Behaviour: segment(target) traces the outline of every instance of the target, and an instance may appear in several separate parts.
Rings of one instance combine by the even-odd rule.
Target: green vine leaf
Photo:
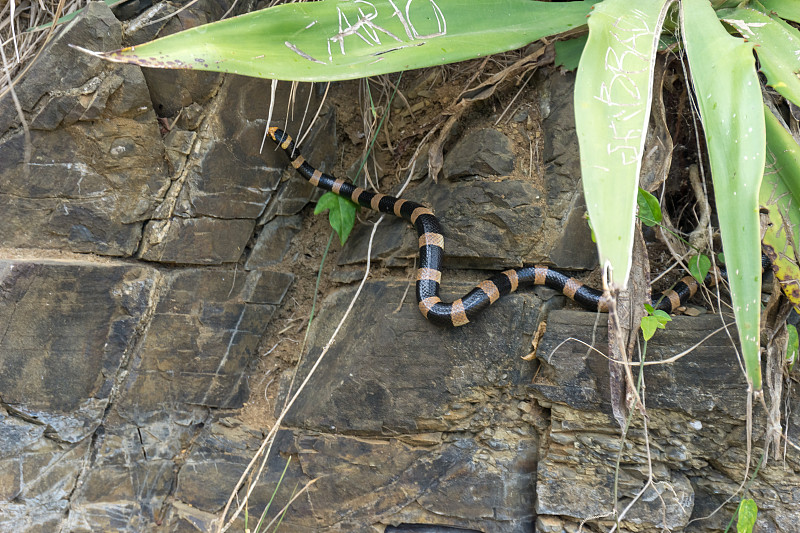
[[[690,273],[699,283],[703,283],[711,267],[711,262],[709,257],[704,254],[698,254],[693,256],[688,260],[687,265]]]
[[[740,504],[738,511],[737,524],[737,533],[752,533],[756,520],[758,507],[753,499],[743,499]]]
[[[340,238],[340,242],[343,246],[355,224],[355,217],[356,211],[360,209],[359,205],[346,198],[337,195],[329,191],[324,194],[319,200],[314,211],[314,215],[329,211],[329,221],[331,226]]]
[[[660,205],[656,197],[640,187],[638,191],[637,201],[639,212],[639,217],[642,223],[649,227],[655,226],[661,222],[663,217]]]
[[[666,323],[672,320],[669,314],[661,310],[655,310],[651,304],[645,304],[645,308],[648,314],[642,318],[640,327],[645,341],[649,341],[654,335],[657,329],[665,329]]]

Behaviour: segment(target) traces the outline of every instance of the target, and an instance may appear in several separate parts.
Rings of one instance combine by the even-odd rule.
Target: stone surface
[[[233,269],[162,271],[139,265],[82,261],[5,261],[0,262],[0,321],[4,326],[0,340],[0,388],[3,392],[0,412],[1,530],[136,531],[149,530],[159,520],[165,502],[175,490],[175,475],[183,468],[185,450],[202,432],[211,409],[236,408],[247,398],[246,369],[257,354],[256,346],[277,305],[282,301],[294,276],[275,272],[237,272]]]
[[[605,320],[596,325],[593,314],[562,311],[549,313],[547,331],[536,350],[542,365],[532,386],[533,396],[550,409],[550,423],[545,437],[550,444],[538,464],[536,511],[541,522],[547,515],[555,519],[554,532],[561,520],[575,528],[581,520],[588,519],[588,525],[612,523],[604,518],[613,510],[614,479],[618,478],[618,509],[624,508],[644,487],[651,467],[654,481],[626,516],[626,528],[645,531],[667,527],[674,531],[722,531],[733,513],[739,500],[730,500],[714,518],[688,522],[708,515],[735,493],[745,476],[746,385],[725,332],[714,335],[676,362],[645,367],[648,441],[638,415],[622,444],[609,407],[608,361],[578,342],[561,343],[567,337],[584,340],[606,354]],[[748,489],[759,504],[759,526],[771,531],[792,531],[797,522],[789,518],[798,502],[795,489],[800,485],[800,461],[796,454],[787,454],[786,461],[768,464]],[[673,317],[665,332],[659,332],[647,345],[647,361],[664,360],[695,344],[719,326],[719,319],[711,314],[698,317]],[[760,410],[755,413],[754,457],[760,457],[764,431],[764,417]],[[797,439],[794,410],[800,399],[795,392],[788,400],[791,419],[786,421],[790,439]],[[782,505],[769,505],[777,499],[776,494],[781,494]]]
[[[289,166],[259,220],[257,225],[262,226],[245,266],[248,269],[265,267],[282,261],[293,239],[302,228],[302,217],[298,215],[311,201],[319,197],[324,191],[313,186]],[[321,114],[317,121],[317,125],[302,148],[304,156],[315,168],[328,173],[334,164],[336,131],[334,113],[330,110]],[[270,150],[276,150],[270,140],[267,145]]]
[[[371,522],[438,524],[444,526],[467,527],[489,532],[529,530],[532,522],[530,493],[526,490],[532,479],[531,467],[535,446],[532,439],[519,439],[509,454],[498,454],[480,447],[471,439],[452,439],[438,446],[428,447],[413,446],[396,439],[364,441],[353,437],[322,435],[296,438],[294,445],[303,474],[320,478],[307,502],[297,505],[286,523],[290,531],[302,531],[315,523],[299,519],[314,510],[317,520],[316,529],[322,531],[367,531]]]
[[[307,496],[296,502],[280,528],[287,531],[369,531],[373,524],[431,524],[494,532],[524,531],[532,528],[532,483],[538,439],[532,426],[534,415],[518,406],[524,402],[533,367],[519,357],[527,353],[540,308],[533,294],[516,294],[488,309],[481,321],[453,331],[437,328],[420,318],[416,303],[408,301],[395,314],[387,303],[401,300],[406,282],[368,282],[359,299],[359,318],[351,319],[340,333],[342,342],[336,342],[285,421],[285,430],[276,442],[267,477],[254,502],[264,501],[270,494],[288,454],[293,458],[283,483],[289,487],[319,478]],[[239,441],[229,443],[221,436],[208,441],[227,452],[221,465],[219,452],[197,453],[195,466],[182,472],[176,497],[198,513],[182,512],[181,521],[206,519],[225,503],[220,499],[199,498],[196,488],[213,484],[233,485],[250,457],[258,438],[244,428],[238,428]],[[352,296],[352,287],[337,291],[323,303],[294,384],[303,379]],[[290,497],[282,485],[275,506]],[[451,290],[460,294],[472,287],[462,283]]]
[[[63,521],[64,515],[68,513],[79,472],[85,467],[87,453],[90,443],[88,439],[75,444],[59,443],[40,436],[16,442],[16,449],[10,450],[5,446],[9,428],[24,426],[33,427],[26,422],[0,414],[0,430],[3,434],[3,449],[0,453],[0,476],[3,493],[0,500],[0,531],[58,531]]]
[[[477,130],[461,138],[446,155],[443,175],[448,178],[435,183],[427,180],[408,191],[403,197],[431,206],[440,220],[445,238],[446,266],[457,268],[475,268],[496,270],[536,263],[546,263],[565,269],[593,269],[597,266],[596,250],[585,218],[585,203],[581,192],[579,152],[574,126],[573,95],[574,78],[570,76],[537,77],[541,86],[542,130],[544,141],[543,165],[545,170],[543,180],[522,179],[511,174],[514,169],[513,144],[500,132],[490,129]],[[373,245],[373,258],[388,266],[410,265],[418,253],[415,231],[402,221],[386,220],[378,229]],[[355,228],[339,259],[341,267],[365,262],[371,227],[364,225]]]
[[[481,129],[469,133],[462,138],[453,149],[449,151],[444,161],[442,172],[446,179],[453,180],[462,177],[472,177],[479,176],[484,177],[509,175],[513,172],[515,159],[510,140],[504,134],[492,129]]]
[[[574,116],[574,73],[558,74],[549,70],[540,70],[534,77],[538,87],[539,107],[542,118],[542,129],[544,145],[542,158],[545,169],[547,216],[544,227],[553,228],[560,239],[551,244],[549,256],[552,263],[562,268],[591,270],[597,266],[596,246],[591,241],[590,231],[583,218],[585,214],[585,202],[582,192],[578,139],[575,131]]]
[[[159,117],[175,117],[180,111],[193,103],[206,104],[215,94],[223,78],[222,74],[192,70],[175,70],[146,68],[142,70],[150,90],[152,105]],[[231,6],[227,0],[199,0],[192,9],[182,9],[177,5],[167,2],[159,2],[143,12],[138,21],[128,25],[126,36],[126,44],[135,45],[220,19]],[[233,15],[241,14],[234,10]]]
[[[536,202],[537,190],[529,183],[522,180],[486,181],[480,180],[460,181],[456,183],[441,181],[437,184],[427,179],[403,197],[431,206],[442,224],[445,241],[446,266],[468,268],[497,269],[520,266],[532,257],[537,257],[536,242],[529,237],[538,233],[542,225],[542,209]],[[381,224],[374,240],[373,257],[390,266],[410,264],[418,253],[418,239],[415,231],[407,222],[388,220]],[[371,226],[363,225],[355,228],[338,260],[340,265],[357,264],[365,260]]]
[[[169,183],[166,160],[145,82],[139,68],[106,62],[68,47],[67,42],[94,50],[111,50],[121,47],[121,26],[105,5],[90,4],[85,17],[78,18],[48,46],[15,89],[31,130],[29,143],[20,128],[12,100],[6,97],[0,104],[0,209],[4,214],[4,223],[0,228],[0,241],[5,246],[53,248],[118,256],[132,255],[137,248],[143,222],[151,215]]]
[[[263,140],[270,82],[211,74],[149,71],[106,63],[63,46],[68,41],[95,49],[118,48],[123,31],[103,5],[93,3],[17,86],[31,132],[30,162],[14,108],[0,101],[0,209],[2,213],[0,275],[0,532],[213,531],[220,511],[268,428],[248,405],[246,424],[236,417],[244,403],[265,397],[274,409],[289,392],[296,350],[269,350],[276,338],[299,342],[289,307],[280,311],[294,276],[262,269],[281,260],[310,202],[320,193],[288,169],[285,155]],[[613,509],[613,481],[618,473],[620,509],[645,485],[650,457],[655,483],[625,517],[628,530],[722,531],[736,502],[701,521],[738,489],[745,475],[744,389],[728,345],[713,336],[702,349],[676,363],[647,369],[648,439],[638,421],[622,444],[608,408],[607,362],[570,343],[550,353],[565,337],[580,337],[603,349],[605,316],[551,312],[563,299],[542,288],[503,299],[472,324],[457,330],[436,329],[421,318],[405,270],[379,271],[387,280],[367,282],[353,314],[287,419],[249,502],[251,522],[269,500],[290,458],[270,516],[288,501],[294,488],[318,479],[287,513],[280,531],[457,532],[579,531],[581,519]],[[448,152],[440,184],[422,180],[408,194],[434,206],[444,221],[450,266],[494,269],[542,260],[573,268],[591,267],[595,257],[583,216],[572,104],[573,77],[544,73],[531,79],[532,100],[500,131],[479,123]],[[789,452],[785,461],[771,461],[748,488],[759,504],[759,531],[795,531],[800,464]],[[150,27],[141,23],[178,11],[172,4],[125,3],[131,20],[124,38],[136,42],[219,17],[231,3],[203,0]],[[323,310],[317,317],[293,387],[298,385],[341,317],[355,288],[331,288]],[[415,233],[402,220],[386,219],[374,247],[384,265],[411,265],[417,253]],[[301,149],[312,164],[328,172],[339,158],[335,117],[325,110]],[[648,346],[648,358],[668,357],[717,326],[703,317],[698,323],[677,319]],[[366,226],[343,253],[338,279],[348,279],[347,267],[364,259]],[[539,140],[538,116],[544,118],[542,161],[529,161],[547,175],[527,174],[528,134]],[[784,423],[796,443],[800,422],[797,392],[789,391]],[[474,276],[445,272],[446,298],[459,297],[474,285],[449,282]],[[542,362],[522,360],[544,319],[548,329],[538,348]],[[319,88],[303,87],[296,100],[317,102]],[[275,109],[287,108],[290,86],[281,84]],[[757,457],[765,428],[757,413],[754,435]],[[297,137],[303,119],[298,112],[285,128]],[[582,530],[607,530],[611,524],[594,518]],[[273,369],[274,388],[253,370]],[[344,133],[359,142],[351,121]],[[407,138],[393,146],[407,154]]]
[[[532,294],[514,294],[484,312],[480,319],[462,328],[439,328],[422,319],[412,293],[407,295],[399,312],[392,312],[402,298],[407,282],[368,282],[362,290],[353,319],[346,323],[339,335],[347,341],[335,343],[286,419],[287,425],[315,430],[362,434],[391,434],[395,432],[438,431],[465,429],[480,422],[485,415],[469,398],[500,399],[501,391],[512,391],[529,382],[532,376],[532,367],[520,358],[528,353],[532,333],[535,329],[540,305]],[[308,340],[307,355],[299,367],[297,381],[303,379],[329,337],[353,294],[350,288],[336,292],[326,300]],[[459,297],[473,287],[463,284],[443,292],[443,299]]]
[[[512,444],[504,454],[478,446],[472,440],[457,437],[426,444],[414,443],[406,436],[367,439],[330,434],[310,434],[294,430],[283,430],[278,435],[269,464],[251,496],[250,515],[260,513],[280,480],[288,455],[292,458],[272,504],[271,518],[288,500],[295,486],[302,487],[313,479],[318,479],[307,495],[294,503],[281,525],[281,531],[369,531],[372,521],[438,524],[446,526],[472,527],[489,532],[529,530],[532,522],[529,486],[532,480],[535,439],[515,434]],[[173,523],[203,523],[207,531],[215,513],[224,506],[228,494],[211,495],[205,488],[209,486],[234,486],[261,441],[260,432],[229,419],[223,424],[213,424],[209,432],[199,437],[178,478],[175,498],[181,504],[171,510]],[[466,492],[461,488],[465,482],[474,489]]]
[[[138,332],[146,318],[146,310],[156,292],[152,269],[134,265],[111,265],[86,262],[63,262],[1,261],[0,266],[0,323],[4,324],[0,342],[0,387],[3,407],[0,411],[0,468],[3,473],[0,531],[56,531],[69,508],[80,473],[85,469],[93,436],[101,432],[106,411],[116,395],[117,379],[131,358]]]
[[[228,220],[208,217],[188,218],[175,217],[167,220],[152,220],[147,224],[145,232],[146,237],[140,252],[140,257],[145,260],[169,263],[194,264],[217,264],[238,262],[255,226],[255,220],[239,219]]]
[[[549,258],[552,263],[562,269],[591,269],[597,266],[596,245],[592,241],[591,232],[587,226],[585,201],[582,194],[577,196],[567,216],[559,236],[549,254]]]
[[[102,433],[94,441],[92,466],[84,474],[67,522],[72,529],[92,531],[99,530],[140,531],[162,520],[169,507],[164,504],[174,493],[183,469],[204,470],[185,458],[192,449],[223,470],[221,458],[207,456],[202,445],[203,439],[217,439],[209,435],[214,410],[239,408],[248,395],[246,369],[256,356],[256,346],[275,308],[283,299],[293,277],[281,273],[188,269],[163,273],[159,289],[160,297],[125,376],[120,396],[108,410]],[[195,497],[224,498],[227,490],[214,491],[207,488]]]
[[[219,408],[239,407],[248,392],[243,372],[253,357],[260,337],[275,309],[274,302],[281,300],[293,279],[291,275],[269,272],[238,273],[233,270],[201,270],[189,269],[165,275],[161,291],[167,291],[159,300],[134,363],[128,375],[129,394],[117,404],[117,409],[128,419],[146,419],[163,405],[194,405]]]
[[[38,263],[22,261],[0,261],[0,323],[3,327],[0,337],[0,387],[3,404],[18,415],[42,426],[50,439],[74,443],[92,434],[99,424],[112,393],[115,376],[130,354],[132,338],[142,319],[154,289],[150,271],[146,268],[83,263]]]
[[[653,408],[676,410],[692,415],[699,413],[716,413],[730,417],[741,417],[745,411],[745,396],[742,392],[746,385],[739,368],[733,360],[720,362],[720,354],[732,354],[730,340],[723,330],[703,341],[702,346],[682,358],[679,363],[648,366],[646,374],[648,389],[647,405]],[[569,380],[568,389],[555,382],[549,387],[547,378],[535,387],[539,394],[548,401],[566,403],[572,408],[583,410],[606,410],[611,405],[607,396],[608,370],[607,361],[598,355],[585,357],[586,347],[574,342],[562,345],[554,354],[550,352],[563,338],[559,339],[559,334],[566,333],[590,343],[592,330],[596,325],[595,314],[580,312],[563,312],[549,316],[548,327],[553,336],[544,337],[538,353],[549,354],[541,374],[548,377],[551,369],[558,374],[559,381]],[[711,314],[698,317],[673,317],[669,335],[656,335],[648,344],[648,361],[663,360],[674,356],[701,340],[720,326],[718,319]],[[605,339],[595,339],[594,346],[606,354]],[[684,383],[692,383],[697,387],[690,395],[682,388]],[[601,320],[597,331],[602,331],[606,321]],[[576,335],[587,331],[591,334],[588,338]]]
[[[216,264],[237,262],[254,232],[257,220],[263,225],[266,208],[280,203],[280,198],[276,196],[287,161],[283,153],[275,150],[272,141],[266,141],[262,152],[261,147],[265,132],[268,100],[261,96],[269,93],[269,81],[230,76],[220,83],[213,100],[205,108],[208,119],[199,121],[195,132],[179,130],[170,136],[169,159],[175,171],[172,184],[163,202],[145,227],[139,257],[146,260],[182,264]],[[288,106],[289,91],[287,86],[278,93],[275,106],[280,109]],[[273,263],[256,258],[248,264],[248,270]],[[301,205],[306,204],[314,191],[306,183]],[[283,231],[277,222],[268,234],[272,236]],[[304,100],[312,89],[306,87],[300,91]],[[270,221],[280,210],[272,206]],[[289,128],[298,126],[299,120],[289,124]]]
[[[277,216],[263,227],[244,267],[251,269],[267,266],[281,262],[284,258],[295,236],[302,228],[303,217],[299,215],[291,216]]]

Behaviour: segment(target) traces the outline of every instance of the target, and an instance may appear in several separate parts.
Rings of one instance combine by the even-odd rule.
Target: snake
[[[454,327],[462,326],[475,319],[478,314],[502,297],[518,290],[536,286],[545,286],[561,293],[586,309],[592,311],[608,312],[608,307],[603,292],[547,266],[536,265],[503,271],[480,283],[464,296],[449,303],[440,299],[441,269],[444,256],[444,238],[439,221],[430,208],[412,201],[366,190],[347,181],[322,172],[308,163],[296,147],[291,135],[276,127],[270,127],[267,134],[286,154],[295,170],[314,186],[348,199],[365,208],[399,217],[411,223],[418,232],[419,259],[416,277],[416,294],[419,310],[426,319],[439,326]],[[654,309],[673,313],[698,291],[701,284],[692,275],[686,275],[666,291],[651,296]],[[724,267],[720,267],[718,277],[708,273],[703,283],[712,283],[726,274]],[[769,267],[769,260],[762,256],[762,267]]]

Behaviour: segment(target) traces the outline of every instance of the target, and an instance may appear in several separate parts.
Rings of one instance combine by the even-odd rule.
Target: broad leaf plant
[[[676,45],[686,56],[696,105],[705,136],[734,311],[749,382],[754,391],[762,388],[759,345],[761,261],[760,207],[769,214],[771,231],[766,235],[780,279],[793,303],[800,306],[796,263],[800,218],[797,207],[800,196],[800,147],[763,102],[759,70],[770,88],[800,107],[800,32],[791,22],[800,23],[800,3],[796,0],[588,0],[556,3],[523,0],[324,0],[317,2],[285,4],[173,34],[145,44],[97,55],[109,60],[151,67],[206,70],[282,80],[321,81],[352,79],[455,62],[518,48],[543,37],[582,33],[585,41],[577,71],[575,107],[584,190],[606,285],[612,292],[626,287],[630,273],[639,176],[652,98],[654,65],[662,33],[679,35]],[[576,55],[580,44],[564,48]]]

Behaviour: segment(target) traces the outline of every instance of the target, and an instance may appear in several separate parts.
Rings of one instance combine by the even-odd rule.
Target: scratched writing
[[[649,96],[649,86],[644,89],[646,94],[642,94],[642,83],[649,83],[649,56],[641,50],[649,50],[652,45],[654,34],[643,13],[638,10],[633,10],[628,17],[617,19],[610,34],[615,42],[606,52],[604,65],[611,78],[607,81],[602,83],[595,98],[611,108],[609,140],[607,147],[608,155],[617,154],[622,164],[626,165],[638,163],[641,150],[641,140],[644,126],[643,117],[647,100]]]
[[[446,20],[441,10],[434,0],[428,1],[430,7],[437,22],[438,28],[436,32],[430,34],[424,35],[419,34],[413,22],[413,18],[411,14],[412,0],[408,0],[405,7],[405,17],[400,11],[393,0],[388,0],[394,9],[394,16],[397,16],[404,27],[408,38],[413,40],[431,38],[446,35]],[[418,8],[418,14],[425,13]],[[424,2],[415,2],[418,4],[424,4]]]
[[[326,38],[328,61],[333,61],[335,55],[347,56],[348,43],[357,40],[371,47],[377,47],[392,42],[391,48],[377,50],[374,55],[378,56],[411,46],[418,46],[431,39],[446,35],[447,25],[444,14],[435,0],[406,0],[404,6],[402,1],[392,0],[375,1],[363,0],[356,0],[349,2],[341,2],[336,6],[338,18],[338,31]],[[326,63],[288,40],[285,45],[302,58],[317,63]],[[431,20],[436,22],[429,33],[422,33],[421,29],[423,21],[429,25]],[[403,29],[392,31],[386,26],[396,20]],[[318,32],[319,27],[312,23],[304,29]]]

